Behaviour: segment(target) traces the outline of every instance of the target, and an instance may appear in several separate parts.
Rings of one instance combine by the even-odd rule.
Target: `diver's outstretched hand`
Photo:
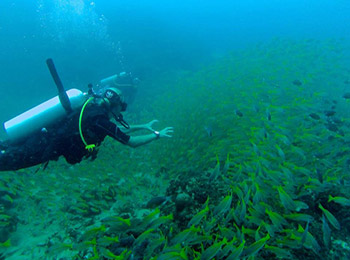
[[[163,129],[164,130],[159,131],[159,137],[167,137],[171,138],[173,133],[173,127],[167,127]]]
[[[152,121],[144,125],[144,127],[145,129],[150,131],[152,132],[156,131],[152,128],[154,127],[152,126],[153,124],[158,122],[158,120],[152,120]]]

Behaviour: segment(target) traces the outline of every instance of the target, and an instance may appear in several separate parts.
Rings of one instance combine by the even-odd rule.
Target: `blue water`
[[[66,88],[78,88],[86,92],[88,83],[96,84],[104,78],[123,71],[128,71],[141,80],[135,102],[128,107],[125,117],[128,122],[140,124],[158,119],[155,130],[170,126],[175,128],[173,138],[165,138],[134,151],[108,138],[101,146],[98,157],[94,162],[86,161],[73,166],[61,159],[39,170],[39,166],[15,172],[0,173],[0,242],[12,241],[5,255],[14,259],[46,259],[66,252],[72,242],[75,248],[93,238],[80,239],[91,227],[92,223],[112,214],[135,217],[144,215],[143,203],[154,197],[172,194],[177,198],[195,198],[193,191],[197,191],[201,198],[210,198],[210,212],[205,227],[210,227],[220,198],[229,195],[225,189],[232,181],[245,193],[246,198],[233,202],[241,212],[242,235],[246,212],[252,213],[254,201],[264,200],[274,212],[285,213],[290,211],[281,198],[282,185],[290,194],[291,200],[297,199],[307,204],[302,212],[314,217],[309,230],[322,245],[321,255],[334,259],[346,252],[348,223],[346,223],[347,209],[328,202],[328,195],[349,197],[349,153],[350,42],[350,0],[188,0],[184,1],[166,0],[95,0],[0,0],[0,123],[56,95],[57,91],[45,62],[47,58],[52,58]],[[186,225],[182,218],[198,211],[204,202],[197,199],[194,204],[178,214],[178,206],[169,206],[169,212],[161,210],[163,216],[174,212],[174,220],[169,232],[157,232],[156,236],[173,239]],[[341,223],[341,231],[333,230],[331,248],[322,242],[321,225],[321,212],[318,208],[318,202],[329,209]],[[301,259],[312,259],[312,252],[304,250],[283,247]],[[244,227],[256,229],[255,237],[267,235],[267,226],[261,229],[250,223]],[[276,232],[276,236],[269,241],[269,245],[277,245],[277,240],[286,236],[281,232]],[[289,221],[285,229],[296,228],[298,221]],[[218,239],[215,227],[205,236]],[[247,232],[246,250],[253,243]],[[5,245],[0,243],[0,259],[3,252]],[[235,227],[225,220],[228,230]],[[89,255],[87,250],[81,250],[85,258]],[[203,250],[211,244],[203,242],[202,246]],[[6,137],[0,130],[0,140]],[[155,96],[165,90],[164,96]],[[273,223],[266,215],[263,219]],[[181,188],[181,182],[186,184],[186,188]],[[195,236],[204,235],[201,230]],[[137,251],[135,246],[127,249]]]
[[[190,0],[184,1],[133,1],[127,0],[123,1],[43,0],[36,1],[18,0],[0,0],[0,89],[2,94],[0,98],[0,120],[3,121],[56,94],[56,90],[46,67],[45,60],[49,57],[53,58],[66,88],[77,87],[84,90],[89,82],[96,83],[102,78],[124,70],[130,71],[143,80],[150,80],[159,74],[183,70],[195,70],[200,66],[223,56],[229,51],[269,41],[277,37],[297,39],[326,39],[331,38],[347,40],[350,34],[350,2],[345,0],[315,0],[303,1],[299,0],[227,1]]]

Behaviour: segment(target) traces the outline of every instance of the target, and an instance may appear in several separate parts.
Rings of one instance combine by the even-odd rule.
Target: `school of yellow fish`
[[[161,140],[136,150],[132,150],[107,139],[102,146],[97,160],[69,168],[63,161],[50,164],[46,171],[23,170],[3,174],[0,179],[0,217],[1,235],[7,239],[0,244],[0,251],[8,259],[38,259],[44,254],[47,259],[149,259],[157,260],[194,259],[350,259],[350,130],[350,106],[348,93],[350,74],[349,65],[350,51],[344,40],[310,40],[296,41],[275,39],[269,43],[264,43],[231,53],[212,64],[204,66],[196,71],[177,71],[151,82],[144,82],[144,89],[149,84],[158,86],[157,95],[143,98],[136,104],[138,113],[125,115],[132,121],[158,119],[161,124],[174,126],[174,138]],[[169,181],[187,171],[211,173],[209,179],[224,183],[230,188],[220,195],[222,200],[214,203],[208,193],[206,202],[194,212],[182,229],[178,228],[174,214],[164,214],[161,206],[153,210],[142,208],[145,201],[164,194]]]

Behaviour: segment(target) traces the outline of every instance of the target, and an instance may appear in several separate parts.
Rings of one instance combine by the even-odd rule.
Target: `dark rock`
[[[319,115],[315,113],[312,113],[308,115],[313,119],[318,120],[320,119],[320,116]]]
[[[335,115],[337,113],[333,110],[327,110],[323,112],[325,113],[324,114],[328,117]]]
[[[235,110],[235,114],[240,117],[243,117],[243,113],[239,110]]]
[[[337,118],[334,118],[332,119],[333,123],[334,123],[338,125],[343,125],[343,121],[341,119]]]
[[[140,244],[136,246],[135,246],[133,251],[136,256],[143,256],[145,251],[147,247],[150,243],[151,242],[147,239],[145,240]]]
[[[302,84],[303,83],[299,80],[297,79],[295,80],[291,83],[297,86],[301,86]]]
[[[119,241],[120,246],[123,247],[131,247],[135,240],[135,238],[131,236],[127,236],[129,237],[121,238]]]
[[[218,204],[230,189],[231,183],[226,183],[223,179],[219,177],[214,180],[210,181],[210,172],[187,171],[179,174],[179,177],[171,181],[169,187],[167,188],[166,195],[178,199],[178,204],[170,203],[161,211],[166,215],[173,214],[174,218],[174,223],[176,223],[177,227],[181,229],[187,228],[188,221],[198,212],[203,209],[203,205],[209,197],[209,207],[213,207]],[[179,208],[183,199],[185,199],[185,203],[190,202],[179,212]],[[187,194],[183,197],[182,196],[177,196],[181,194]]]
[[[179,194],[178,194],[175,200],[175,203],[177,211],[182,211],[185,207],[190,205],[192,200],[191,201],[191,197],[187,194],[185,193],[181,193]]]
[[[348,92],[344,94],[343,97],[343,98],[348,99],[350,99],[350,93]]]
[[[326,128],[331,131],[336,132],[340,129],[334,124],[330,123],[328,123],[327,125],[326,123]]]

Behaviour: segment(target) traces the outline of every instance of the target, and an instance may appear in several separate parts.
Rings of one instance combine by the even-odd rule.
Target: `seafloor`
[[[46,170],[30,169],[0,173],[0,243],[1,259],[11,260],[32,259],[275,259],[350,259],[350,102],[350,44],[344,40],[311,40],[295,41],[276,39],[267,44],[261,44],[228,54],[212,64],[207,64],[196,71],[173,71],[142,83],[133,111],[124,116],[132,123],[148,122],[155,118],[159,120],[157,128],[174,126],[173,138],[165,138],[143,147],[132,149],[108,139],[100,146],[98,158],[92,162],[86,161],[71,167],[63,159],[49,164]]]

